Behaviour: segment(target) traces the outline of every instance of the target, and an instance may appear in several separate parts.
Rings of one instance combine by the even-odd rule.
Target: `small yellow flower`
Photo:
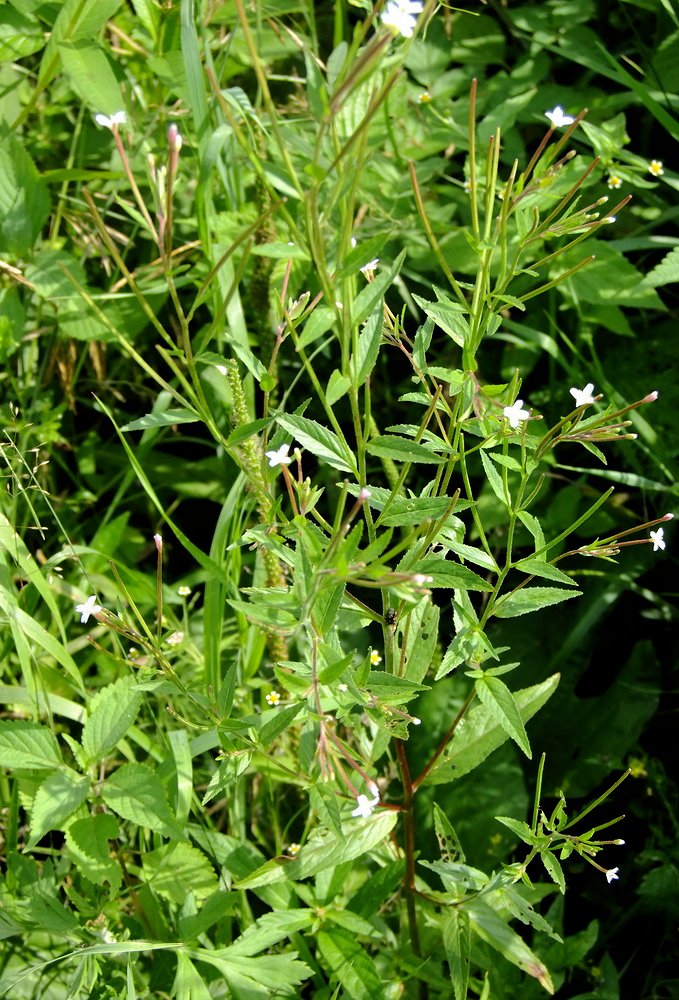
[[[619,189],[622,185],[622,179],[617,175],[612,173],[608,177],[607,181],[607,185],[609,189]]]
[[[418,99],[418,103],[425,104],[431,102],[432,98],[429,92],[426,90],[419,94]]]
[[[370,659],[371,665],[375,666],[379,665],[382,661],[382,657],[377,650],[373,650],[370,655]]]
[[[191,588],[185,585],[179,587],[177,592],[179,596],[188,597],[191,593]]]
[[[280,693],[274,690],[266,695],[266,702],[272,707],[278,706],[281,701],[281,697]]]
[[[654,159],[649,163],[648,170],[654,177],[658,177],[663,175],[664,173],[662,161],[656,160]]]

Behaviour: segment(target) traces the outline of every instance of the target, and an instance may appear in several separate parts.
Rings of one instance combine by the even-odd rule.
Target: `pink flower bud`
[[[658,390],[654,390],[644,397],[640,402],[643,403],[648,403],[656,401],[659,395]]]
[[[161,534],[154,534],[153,538],[156,548],[159,553],[162,552],[163,542]]]
[[[672,513],[666,513],[662,518],[663,522],[664,521],[670,520],[674,518],[674,514]]]
[[[177,152],[181,150],[183,140],[176,124],[172,122],[168,129],[168,142],[171,149]]]

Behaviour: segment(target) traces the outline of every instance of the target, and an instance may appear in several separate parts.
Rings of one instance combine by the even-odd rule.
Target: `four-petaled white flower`
[[[527,420],[530,415],[530,410],[523,410],[523,399],[518,399],[510,406],[503,407],[503,414],[509,421],[510,425],[513,429],[517,429],[521,422]]]
[[[103,609],[99,604],[98,606],[95,596],[90,596],[84,604],[75,605],[75,611],[81,614],[81,623],[86,624],[88,621],[90,616],[95,616]]]
[[[374,798],[370,799],[364,794],[359,794],[356,799],[357,804],[356,808],[352,811],[351,815],[363,818],[369,817],[379,802],[379,794],[375,786],[374,790],[375,792]]]
[[[395,34],[399,34],[405,37],[411,37],[417,21],[417,16],[422,13],[423,3],[418,0],[389,0],[386,7],[381,16],[381,21],[384,26],[390,28]]]
[[[288,465],[292,462],[292,458],[288,457],[290,448],[289,444],[282,444],[278,450],[273,450],[265,452],[269,466],[273,468],[280,465]]]
[[[98,114],[94,116],[96,123],[102,127],[103,127],[113,130],[115,126],[126,124],[127,121],[126,112],[123,110],[115,112],[111,117],[103,114]]]
[[[570,388],[570,393],[573,397],[575,401],[575,406],[578,407],[594,403],[595,399],[593,393],[594,387],[593,383],[589,383],[581,390],[574,387]]]
[[[661,550],[665,550],[666,546],[664,539],[664,529],[661,527],[656,530],[650,532],[650,538],[653,543],[653,551]]]
[[[619,867],[615,867],[605,872],[607,881],[609,884],[616,880],[620,877],[618,875]]]
[[[575,118],[566,114],[561,106],[557,105],[552,111],[545,112],[545,115],[551,123],[553,127],[560,127],[574,124]]]

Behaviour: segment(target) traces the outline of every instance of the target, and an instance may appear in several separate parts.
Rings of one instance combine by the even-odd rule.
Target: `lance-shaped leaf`
[[[475,687],[478,698],[488,709],[492,718],[496,720],[510,737],[516,742],[530,760],[532,754],[522,718],[512,692],[498,677],[489,674],[485,674],[476,680]]]
[[[499,599],[493,609],[492,615],[498,618],[507,618],[516,617],[551,606],[581,595],[582,591],[567,591],[561,588],[541,587],[525,587],[500,599]]]
[[[354,459],[347,445],[339,439],[335,433],[318,422],[299,415],[282,415],[277,418],[278,424],[296,438],[304,448],[316,457],[336,469],[343,472],[349,472],[357,476]]]

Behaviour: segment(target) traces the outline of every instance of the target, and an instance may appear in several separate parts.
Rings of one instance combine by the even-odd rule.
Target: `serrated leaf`
[[[66,832],[66,841],[76,866],[88,879],[98,885],[108,882],[116,890],[122,882],[122,871],[118,862],[110,857],[110,846],[108,841],[117,837],[119,832],[119,824],[115,817],[107,813],[101,813],[72,822]]]
[[[91,700],[87,719],[83,728],[82,741],[83,754],[87,765],[99,762],[110,752],[125,735],[134,722],[141,706],[143,695],[132,677],[125,677],[102,689]]]
[[[53,770],[62,764],[61,754],[55,737],[47,727],[21,720],[0,720],[0,767],[25,770]]]
[[[394,461],[423,464],[443,464],[445,458],[421,444],[398,435],[382,435],[371,438],[367,445],[367,450],[369,454]]]
[[[170,837],[181,839],[183,834],[171,813],[163,786],[155,772],[147,765],[136,763],[126,763],[111,774],[101,786],[100,793],[105,803],[122,818]]]
[[[424,784],[436,784],[452,782],[473,770],[510,737],[494,718],[487,705],[480,704],[473,707],[458,726],[448,754],[444,755],[425,780]],[[561,675],[555,674],[540,683],[515,692],[514,697],[523,724],[530,720],[556,690]]]
[[[469,324],[465,316],[462,305],[449,301],[429,302],[418,295],[413,295],[414,299],[423,309],[426,315],[432,319],[444,332],[448,334],[459,347],[464,347],[466,341],[469,337]]]
[[[561,865],[556,857],[550,851],[544,851],[540,853],[540,857],[545,868],[552,879],[557,885],[561,893],[565,895],[566,887],[565,876]]]
[[[482,450],[480,453],[482,462],[486,476],[491,487],[496,496],[505,507],[511,507],[511,496],[505,489],[503,479],[491,461],[491,457]]]
[[[655,288],[679,281],[679,247],[675,247],[643,278],[643,284],[651,288]]]
[[[526,587],[498,600],[493,609],[492,613],[494,617],[502,619],[516,617],[536,611],[548,606],[552,606],[582,595],[581,591],[566,591],[560,588],[538,587]]]
[[[352,379],[355,387],[358,388],[363,385],[371,373],[377,360],[381,339],[384,320],[383,304],[380,302],[368,319],[358,337],[356,353],[351,359],[351,365]]]
[[[305,702],[297,702],[299,703],[264,713],[263,718],[263,722],[258,731],[258,740],[261,746],[268,747],[293,721],[305,705]]]
[[[281,415],[276,419],[279,425],[298,440],[300,444],[312,454],[334,468],[357,476],[354,459],[346,445],[340,441],[336,434],[321,424],[308,418],[297,415]]]
[[[330,927],[326,926],[318,932],[316,939],[321,956],[339,981],[347,996],[354,1000],[381,1000],[384,996],[382,978],[373,961],[356,939],[355,935],[340,927]]]
[[[473,931],[514,965],[538,980],[542,986],[550,995],[554,995],[554,987],[548,970],[523,940],[495,910],[481,900],[475,900],[466,907]]]
[[[0,252],[22,257],[29,257],[35,241],[49,214],[50,202],[46,186],[29,155],[19,140],[4,122],[0,124]]]
[[[429,598],[425,597],[413,610],[409,616],[406,634],[405,651],[405,678],[418,684],[422,682],[432,663],[438,640],[438,627],[440,612],[439,607],[433,604]]]
[[[541,577],[573,587],[578,586],[567,574],[551,564],[541,559],[530,557],[516,563],[515,568],[528,575]]]
[[[471,945],[471,931],[468,916],[464,910],[452,907],[447,907],[444,914],[442,931],[443,935],[443,942],[449,967],[455,1000],[467,1000]]]
[[[431,557],[419,561],[408,567],[408,572],[415,574],[420,574],[426,577],[432,577],[432,581],[427,581],[426,586],[432,588],[443,588],[492,592],[492,586],[468,568],[445,558],[437,557]]]
[[[206,899],[218,890],[218,878],[209,860],[201,850],[185,842],[180,842],[145,853],[142,858],[144,877],[155,893],[174,903],[183,904],[190,892],[199,901]]]
[[[525,822],[517,820],[511,817],[501,816],[496,816],[495,819],[513,832],[518,837],[526,843],[532,846],[536,843],[536,836]]]
[[[297,857],[293,861],[282,863],[275,861],[268,862],[237,884],[239,889],[252,888],[288,880],[301,880],[326,869],[359,857],[369,852],[386,838],[396,824],[398,816],[390,810],[379,810],[368,818],[354,822],[351,828],[347,828],[341,837],[328,835],[313,839],[303,846]]]
[[[454,508],[450,497],[395,497],[389,506],[386,514],[379,519],[379,523],[385,526],[398,527],[421,524],[425,521],[441,518],[450,510],[457,509],[457,504]]]
[[[31,811],[31,834],[25,849],[32,849],[49,830],[61,829],[65,820],[73,814],[86,799],[90,788],[89,779],[69,769],[53,773],[44,780],[36,791]]]
[[[189,958],[181,951],[176,951],[177,966],[173,986],[172,995],[187,1000],[212,1000],[212,994],[198,971]]]
[[[200,419],[194,412],[185,408],[176,408],[157,413],[151,413],[130,422],[120,428],[121,432],[128,432],[132,431],[145,430],[149,428],[196,422]],[[264,420],[264,425],[268,422]]]
[[[434,826],[442,861],[447,862],[464,863],[466,859],[464,851],[454,828],[445,814],[435,802],[433,806],[434,818]]]
[[[187,952],[194,961],[204,962],[216,968],[224,978],[234,1000],[269,1000],[274,995],[287,996],[302,995],[298,990],[296,994],[290,990],[312,975],[312,970],[304,963],[298,960],[295,953],[279,955],[262,955],[255,957],[241,956],[231,953],[229,948],[221,949],[191,949]]]
[[[487,673],[482,677],[477,679],[475,685],[477,695],[482,703],[488,708],[491,715],[524,752],[528,758],[532,759],[532,753],[522,719],[512,693],[506,685],[497,677]]]

